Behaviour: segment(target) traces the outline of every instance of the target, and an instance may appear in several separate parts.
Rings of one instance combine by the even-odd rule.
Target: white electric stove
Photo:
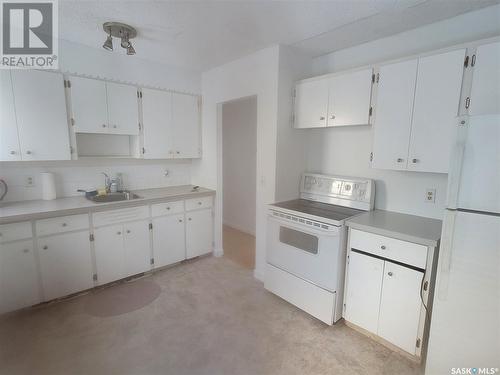
[[[305,173],[302,177],[300,187],[300,199],[277,203],[269,205],[267,245],[267,262],[265,278],[265,287],[270,291],[330,325],[341,318],[345,265],[347,230],[344,222],[349,218],[373,209],[375,190],[374,181],[369,179]]]

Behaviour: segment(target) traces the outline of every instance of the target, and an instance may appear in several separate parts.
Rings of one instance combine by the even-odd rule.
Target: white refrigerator
[[[449,175],[447,206],[444,219],[433,306],[425,371],[426,375],[462,373],[464,368],[472,374],[500,374],[500,299],[500,115],[481,115],[458,118],[458,134]]]

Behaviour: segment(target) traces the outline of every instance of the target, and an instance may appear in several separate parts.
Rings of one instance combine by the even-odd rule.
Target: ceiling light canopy
[[[117,22],[107,22],[103,24],[103,29],[108,35],[103,45],[103,48],[109,51],[113,51],[113,46],[112,37],[119,38],[121,47],[127,50],[127,55],[135,55],[135,50],[130,41],[132,39],[136,37],[137,33],[136,29],[129,25]]]

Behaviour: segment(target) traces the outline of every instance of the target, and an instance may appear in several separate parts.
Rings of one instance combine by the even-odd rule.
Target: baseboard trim
[[[218,249],[214,249],[213,254],[216,257],[220,257],[224,255],[224,252],[222,248]]]
[[[237,230],[255,237],[255,231],[250,231],[245,228],[239,226],[232,223],[223,222],[223,225],[231,228]]]
[[[263,271],[256,268],[255,267],[253,274],[256,279],[262,282],[264,282],[264,273]]]

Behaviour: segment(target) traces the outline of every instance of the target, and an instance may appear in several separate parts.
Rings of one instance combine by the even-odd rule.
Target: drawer
[[[99,212],[93,214],[93,223],[95,227],[120,223],[125,222],[140,220],[149,218],[149,211],[148,206],[140,206],[136,207],[132,207],[128,208],[105,211]]]
[[[32,227],[30,222],[18,222],[20,223],[15,223],[0,225],[0,242],[6,242],[18,240],[23,239],[27,239],[32,237]]]
[[[354,229],[351,229],[350,236],[350,247],[364,252],[373,254],[387,259],[392,260],[424,269],[426,268],[427,250],[426,246],[400,240],[375,234]]]
[[[213,204],[213,197],[211,196],[208,196],[204,197],[188,199],[185,201],[186,207],[186,211],[189,211],[204,208],[211,208]]]
[[[53,234],[62,233],[70,231],[83,230],[89,228],[89,219],[88,214],[82,214],[78,215],[74,215],[57,217],[48,219],[38,220],[36,222],[36,228],[37,236],[41,236]]]
[[[154,204],[151,205],[152,212],[152,216],[154,217],[172,214],[180,213],[184,212],[184,201],[172,201],[174,202],[169,202]]]

